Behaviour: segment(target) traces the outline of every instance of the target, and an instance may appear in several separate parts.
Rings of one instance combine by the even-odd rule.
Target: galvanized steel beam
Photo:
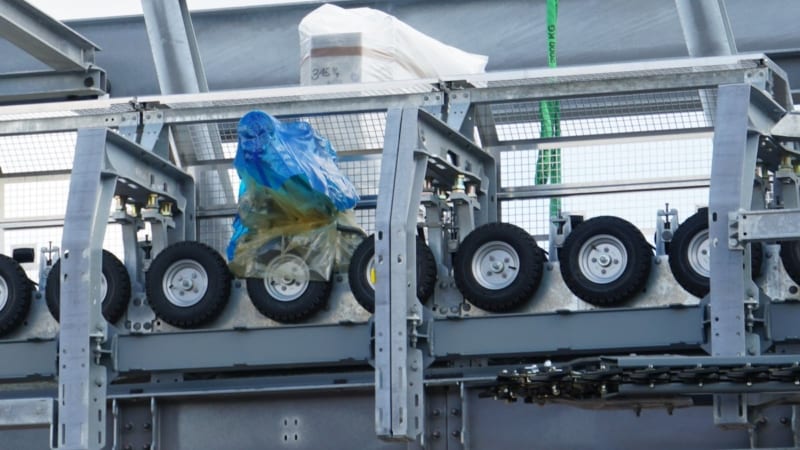
[[[81,71],[89,69],[94,63],[95,52],[99,47],[64,24],[50,17],[23,0],[3,0],[0,4],[0,35],[28,53],[57,71]]]

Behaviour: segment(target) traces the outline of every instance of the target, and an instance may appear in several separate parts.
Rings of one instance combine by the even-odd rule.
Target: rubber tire
[[[0,310],[0,336],[9,333],[21,325],[27,316],[31,306],[32,290],[32,283],[27,277],[24,271],[18,262],[5,255],[0,255],[0,276],[5,282],[8,288],[6,305]]]
[[[369,264],[375,253],[375,243],[374,234],[369,236],[361,242],[352,255],[349,266],[348,275],[351,290],[357,302],[370,313],[374,313],[375,293],[373,288],[365,277]],[[432,251],[421,236],[416,236],[416,272],[417,296],[421,303],[425,304],[432,296],[435,290],[437,275],[437,268],[435,259]]]
[[[611,216],[599,216],[586,221],[569,234],[564,243],[560,270],[564,281],[571,292],[583,300],[597,306],[613,306],[629,300],[644,288],[650,273],[653,255],[651,248],[639,229],[626,220]],[[589,239],[602,234],[609,235],[617,239],[624,247],[627,254],[628,264],[618,279],[608,283],[597,283],[590,280],[583,274],[580,268],[579,256],[581,248]]]
[[[127,271],[123,263],[111,252],[103,249],[102,256],[102,274],[106,277],[107,289],[106,294],[102,302],[102,313],[107,322],[115,323],[125,314],[131,295],[131,282]],[[53,318],[58,322],[60,318],[60,258],[52,267],[48,275],[45,291],[46,304]]]
[[[785,270],[791,279],[796,283],[800,285],[800,240],[794,240],[792,241],[787,241],[781,242],[780,256]]]
[[[544,269],[544,253],[530,234],[521,228],[507,223],[489,223],[476,228],[463,240],[454,256],[453,269],[456,285],[467,300],[477,307],[490,312],[510,312],[520,307],[532,297],[541,282]],[[486,288],[477,281],[472,270],[472,261],[477,251],[485,244],[498,241],[509,245],[516,251],[519,258],[519,273],[511,284],[501,289]]]
[[[228,302],[231,291],[232,276],[224,259],[211,247],[203,243],[192,241],[184,241],[170,245],[159,253],[152,262],[146,274],[145,287],[150,306],[160,319],[174,326],[182,328],[194,328],[208,323],[218,317]],[[174,263],[186,259],[196,261],[205,271],[208,279],[207,291],[196,304],[185,307],[178,306],[169,301],[162,288],[162,281],[168,270]]]
[[[246,281],[247,291],[253,305],[265,316],[278,322],[285,323],[296,323],[301,322],[312,316],[325,307],[332,289],[332,281],[309,281],[307,288],[298,298],[290,301],[280,301],[269,294],[265,286],[265,280],[261,278],[248,278]],[[275,257],[281,255],[277,251]],[[270,263],[266,260],[265,264]]]
[[[688,247],[693,237],[708,229],[708,207],[703,207],[678,226],[672,239],[668,255],[671,272],[678,283],[688,292],[696,297],[703,298],[710,290],[710,282],[709,278],[693,270],[689,262],[688,255],[689,251]],[[751,270],[753,278],[761,274],[764,256],[762,243],[753,243],[751,247]]]

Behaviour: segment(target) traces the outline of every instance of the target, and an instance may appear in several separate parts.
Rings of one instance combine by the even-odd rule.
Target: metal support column
[[[713,356],[744,356],[747,351],[747,342],[745,324],[745,305],[758,299],[757,288],[751,279],[749,245],[742,248],[729,234],[729,216],[735,219],[737,210],[751,208],[754,177],[759,135],[749,130],[749,119],[751,85],[739,84],[719,87],[715,132],[713,146],[711,182],[709,204],[709,238],[711,243],[710,292],[711,332],[711,348]],[[746,399],[744,395],[716,395],[715,400],[715,423],[725,426],[747,426],[747,416]]]
[[[375,256],[378,279],[390,281],[377,284],[375,303],[376,432],[381,438],[414,440],[424,432],[423,354],[412,342],[413,330],[422,322],[422,307],[416,297],[416,218],[428,159],[426,154],[419,150],[419,138],[417,124],[418,108],[395,109],[388,112],[376,216],[376,233]]]
[[[730,55],[738,53],[725,7],[724,0],[676,0],[676,5],[688,51],[690,56],[695,57]]]
[[[107,344],[107,324],[102,316],[101,273],[102,245],[113,197],[119,195],[142,205],[152,194],[174,204],[173,214],[175,226],[171,232],[176,240],[195,239],[194,184],[191,178],[162,159],[124,138],[104,129],[79,129],[64,225],[62,246],[60,326],[58,427],[55,431],[59,449],[90,450],[104,448],[106,440],[106,417],[107,355],[111,353]]]
[[[150,43],[161,93],[167,95],[205,92],[209,90],[193,27],[186,0],[142,0],[145,23]],[[173,126],[171,130],[179,144],[194,146],[197,155],[211,155],[213,159],[224,159],[218,128],[216,124],[197,124],[199,125]],[[226,171],[219,170],[219,180],[223,187],[219,192],[230,195],[229,203],[233,203],[233,190]],[[144,125],[149,125],[145,116]],[[168,157],[164,154],[159,155],[163,157]]]
[[[102,243],[107,223],[107,216],[114,193],[117,176],[103,172],[106,129],[79,130],[62,241],[61,285],[59,371],[59,408],[57,434],[58,449],[88,450],[103,448],[106,440],[106,399],[107,369],[101,364],[102,346],[107,337],[107,324],[101,314],[102,296],[100,290]]]

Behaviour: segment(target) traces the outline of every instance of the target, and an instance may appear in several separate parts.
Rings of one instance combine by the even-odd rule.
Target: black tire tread
[[[512,311],[520,307],[532,297],[541,282],[544,269],[544,253],[530,234],[520,227],[507,223],[498,222],[485,224],[473,230],[462,242],[454,256],[453,269],[456,285],[467,300],[474,305],[486,311],[499,313]],[[483,245],[492,241],[503,241],[513,246],[517,252],[520,259],[520,273],[511,285],[499,290],[486,289],[477,282],[472,273],[472,260],[476,251]]]
[[[708,208],[704,207],[699,210],[679,225],[671,241],[670,250],[668,258],[671,272],[676,280],[686,291],[695,296],[702,298],[709,292],[709,279],[691,269],[688,259],[688,246],[693,236],[708,228]]]
[[[800,240],[794,240],[792,241],[785,241],[781,242],[780,257],[786,272],[793,281],[799,285],[800,285]]]
[[[375,297],[374,290],[363,277],[369,260],[374,257],[375,250],[374,233],[363,240],[355,250],[351,258],[348,270],[348,277],[351,289],[357,302],[370,313],[374,313]],[[416,258],[417,268],[416,272],[417,280],[417,297],[424,305],[431,298],[435,291],[437,276],[437,265],[432,251],[421,236],[416,235]]]
[[[203,243],[194,241],[182,241],[168,246],[155,257],[146,273],[146,280],[145,284],[147,297],[151,308],[161,320],[180,328],[194,328],[208,323],[217,317],[222,311],[228,302],[231,290],[232,276],[224,259],[211,247]],[[172,305],[164,295],[162,291],[161,282],[166,271],[171,264],[182,259],[193,259],[201,264],[206,271],[209,279],[207,291],[203,298],[197,304],[183,308]]]
[[[652,249],[639,229],[626,220],[611,216],[598,216],[584,222],[567,236],[563,248],[563,254],[565,258],[561,260],[560,269],[563,281],[574,294],[586,302],[599,306],[613,306],[629,300],[644,288],[648,279],[652,265]],[[615,237],[625,244],[628,255],[628,260],[632,265],[627,268],[621,277],[608,285],[601,285],[590,281],[581,275],[577,260],[580,248],[588,239],[597,234],[608,234]]]
[[[32,284],[19,263],[13,259],[5,255],[0,255],[0,276],[4,277],[9,289],[7,302],[4,308],[0,312],[0,336],[9,333],[21,325],[27,316],[30,309],[32,296]]]
[[[708,207],[703,207],[679,225],[674,235],[669,248],[668,258],[671,272],[678,284],[691,294],[697,297],[702,298],[710,292],[710,282],[709,278],[695,272],[691,267],[688,261],[688,245],[694,235],[708,229]],[[759,276],[762,270],[764,255],[763,245],[759,242],[751,244],[751,272],[753,277]],[[783,246],[781,252],[783,253]]]
[[[119,292],[115,295],[112,289],[108,289],[106,296],[103,300],[102,311],[104,318],[110,323],[115,323],[125,314],[131,295],[131,284],[129,275],[123,263],[112,253],[104,249],[102,253],[102,271],[109,286],[112,281],[119,284],[115,287]],[[54,263],[48,275],[45,290],[45,299],[48,309],[55,320],[60,321],[60,259]]]
[[[246,282],[247,290],[252,303],[261,314],[278,322],[285,323],[296,323],[304,321],[325,307],[332,289],[332,281],[310,281],[307,289],[300,298],[289,302],[283,302],[271,297],[264,286],[264,280],[260,278],[248,278]]]

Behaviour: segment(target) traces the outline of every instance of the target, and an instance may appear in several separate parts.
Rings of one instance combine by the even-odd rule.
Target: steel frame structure
[[[23,329],[0,340],[0,357],[15,364],[0,367],[0,436],[14,448],[42,448],[48,440],[41,427],[22,431],[20,426],[52,425],[51,435],[58,448],[260,448],[264,446],[394,448],[481,448],[501,443],[538,442],[544,447],[580,445],[582,437],[533,436],[524,428],[488,440],[497,425],[539,416],[528,406],[499,409],[500,403],[476,398],[496,384],[499,371],[548,359],[563,360],[580,356],[614,356],[622,366],[789,364],[797,361],[795,322],[800,308],[750,279],[748,243],[798,237],[791,223],[799,205],[790,201],[775,211],[756,201],[751,175],[758,166],[774,172],[797,152],[798,126],[784,72],[761,55],[739,56],[481,75],[472,78],[184,95],[52,105],[41,108],[72,112],[33,119],[11,119],[17,110],[0,111],[0,136],[79,130],[64,226],[62,281],[71,280],[61,292],[61,325]],[[663,270],[655,272],[649,284],[667,286],[665,300],[622,308],[558,309],[568,295],[551,263],[541,287],[530,308],[514,314],[486,314],[471,310],[451,281],[447,259],[449,243],[433,216],[449,207],[427,185],[447,190],[464,235],[475,226],[502,219],[502,201],[572,195],[594,189],[614,191],[617,184],[501,187],[501,152],[542,148],[555,142],[534,138],[501,139],[494,121],[505,104],[656,92],[695,92],[700,110],[713,107],[702,99],[708,90],[718,90],[711,175],[706,179],[629,183],[630,191],[710,185],[711,236],[714,241],[710,297],[689,303]],[[148,219],[154,228],[154,254],[170,243],[195,237],[196,221],[234,212],[229,209],[204,209],[194,203],[205,194],[189,174],[200,164],[183,158],[193,149],[177,148],[175,167],[166,157],[168,130],[235,120],[251,109],[262,109],[284,118],[387,111],[378,194],[360,206],[375,206],[379,280],[375,316],[349,315],[344,305],[352,302],[345,277],[336,278],[330,314],[323,319],[289,327],[247,317],[243,322],[223,317],[208,327],[189,331],[159,325],[147,308],[141,284],[134,283],[134,304],[127,309],[131,327],[108,327],[100,314],[97,261],[108,220],[123,224],[125,263],[132,280],[141,280],[142,258],[135,231]],[[706,433],[708,447],[798,444],[794,415],[797,390],[794,382],[706,387],[672,384],[622,390],[614,396],[576,404],[590,407],[667,408],[681,425]],[[431,308],[416,300],[414,237],[420,203],[428,210],[429,241],[440,266],[440,279]],[[219,407],[229,412],[239,430],[262,424],[265,432],[219,436],[200,425],[203,420],[220,420]],[[715,424],[739,429],[727,434],[696,422],[697,413],[679,409],[712,398]],[[237,281],[232,292],[233,315],[247,316],[244,287]],[[123,207],[106,216],[115,195],[144,208],[141,214],[129,215]],[[175,205],[169,217],[147,210],[151,194]],[[611,131],[567,139],[590,140],[640,136],[648,133]],[[611,438],[597,446],[636,446],[646,438],[631,430],[628,443]],[[773,431],[759,421],[775,414],[788,420],[785,431]],[[565,418],[587,415],[583,410],[547,405]],[[347,424],[322,425],[344,407]],[[474,196],[457,192],[458,177],[474,188]],[[603,412],[602,424],[623,420],[617,412]],[[698,443],[689,436],[672,436],[669,444]],[[669,130],[671,134],[708,132],[697,127]],[[712,414],[707,406],[696,406],[705,418]]]

